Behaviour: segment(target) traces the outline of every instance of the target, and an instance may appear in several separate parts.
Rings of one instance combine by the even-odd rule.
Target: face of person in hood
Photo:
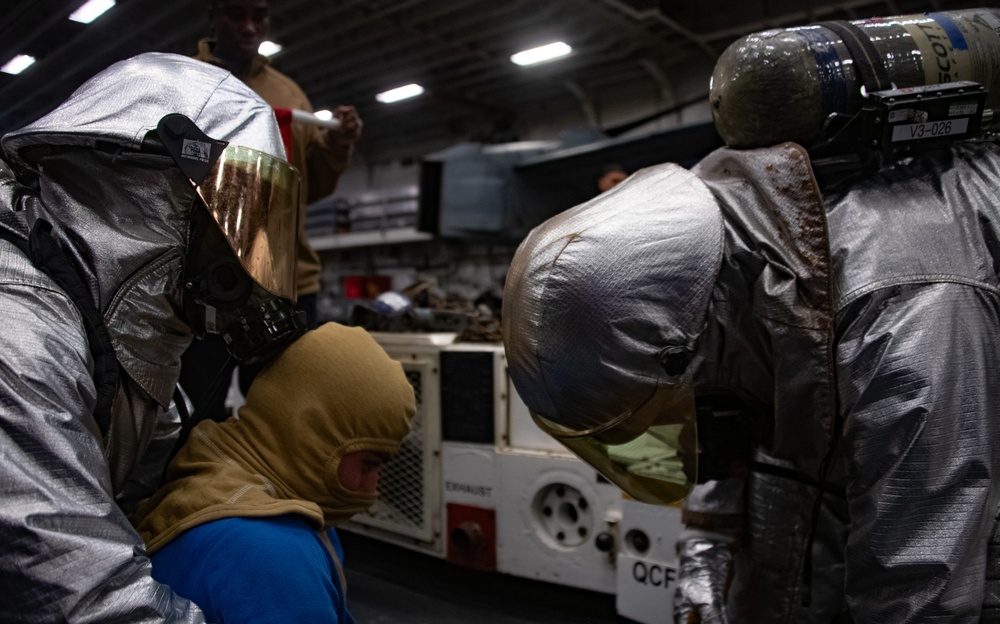
[[[389,458],[387,454],[368,451],[360,451],[347,454],[342,458],[338,467],[338,479],[343,487],[349,490],[374,494],[377,490],[380,470]]]
[[[257,53],[259,46],[270,33],[270,21],[269,4],[267,0],[215,0],[210,8],[209,19],[216,41],[215,51],[220,57],[227,58],[252,59]]]

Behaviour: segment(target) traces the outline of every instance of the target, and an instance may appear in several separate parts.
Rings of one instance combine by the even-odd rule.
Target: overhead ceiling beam
[[[421,12],[418,19],[411,21],[392,20],[376,16],[375,20],[388,27],[375,37],[390,40],[377,45],[372,41],[366,41],[369,50],[350,60],[351,72],[336,76],[339,82],[345,82],[374,77],[373,66],[391,70],[382,59],[398,54],[427,56],[432,50],[450,63],[459,58],[467,60],[475,59],[508,72],[516,70],[507,59],[476,45],[476,41],[494,38],[495,33],[484,33],[475,30],[475,26],[484,22],[484,16],[480,10],[474,9],[455,18],[447,24],[447,34],[440,34],[444,27],[440,25],[428,26],[435,18],[454,12],[448,11],[438,14]],[[498,5],[497,23],[503,22],[502,18],[511,14],[518,16],[514,6]],[[534,21],[549,19],[554,14],[554,8],[550,7],[547,12],[533,14],[530,19]],[[305,81],[320,72],[301,76]]]
[[[53,97],[63,98],[93,74],[88,68],[97,65],[104,67],[131,54],[122,54],[122,44],[133,40],[109,34],[129,33],[127,25],[140,22],[152,30],[163,27],[175,11],[185,6],[179,3],[134,1],[117,5],[116,10],[103,17],[101,21],[80,30],[76,35],[49,54],[37,60],[30,73],[23,74],[0,89],[0,102],[11,103],[0,108],[0,130],[17,128],[50,111],[59,102],[52,102]],[[81,54],[81,50],[100,51],[99,54]]]
[[[279,43],[283,41],[295,52],[283,66],[284,71],[301,75],[315,66],[317,58],[328,57],[331,47],[331,41],[344,36],[352,30],[365,30],[371,19],[389,16],[425,2],[425,0],[401,0],[372,14],[364,14],[365,0],[355,0],[341,4],[327,12],[317,11],[311,19],[294,21],[274,33],[274,37]],[[349,51],[344,60],[346,64],[354,65],[361,62],[361,58],[367,51],[367,47],[379,36],[372,30],[372,35],[350,41]],[[331,23],[331,27],[316,28],[317,23],[322,24]],[[455,3],[449,2],[442,5],[448,10]]]
[[[854,12],[860,9],[887,5],[881,0],[852,0],[844,2],[833,2],[810,8],[808,11],[803,10],[787,13],[777,16],[724,29],[718,29],[700,35],[705,40],[711,42],[736,39],[749,34],[774,28],[805,25],[821,19],[825,16],[840,12]]]
[[[659,90],[660,98],[663,104],[670,105],[676,102],[676,94],[674,91],[673,86],[666,74],[652,59],[646,58],[638,60],[639,65],[644,69],[658,86]],[[677,121],[680,122],[682,109],[677,110]]]
[[[578,84],[571,80],[567,80],[562,83],[577,100],[589,126],[596,129],[600,128],[600,122],[598,114],[592,100],[583,88]]]
[[[72,5],[74,9],[77,2],[67,2],[67,0],[58,0],[47,2],[25,2],[19,10],[4,14],[4,27],[0,29],[0,40],[4,49],[9,49],[16,53],[23,51],[36,41],[47,31],[57,24],[67,19],[72,10],[66,5]],[[48,8],[49,14],[31,28],[23,28],[18,26],[21,21],[28,21],[28,14],[43,14]],[[7,58],[0,58],[0,63],[6,62]]]
[[[638,21],[653,20],[662,23],[686,40],[692,43],[714,61],[719,54],[709,43],[675,20],[670,18],[657,8],[639,10],[620,0],[599,0],[605,5]]]

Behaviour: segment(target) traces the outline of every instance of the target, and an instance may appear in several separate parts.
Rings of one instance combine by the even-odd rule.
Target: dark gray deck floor
[[[358,624],[635,624],[616,614],[614,596],[579,590],[511,576],[464,569],[433,557],[342,531],[340,535],[345,551],[345,572],[348,582],[348,604]]]

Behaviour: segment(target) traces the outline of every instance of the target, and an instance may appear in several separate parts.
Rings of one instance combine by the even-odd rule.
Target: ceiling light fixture
[[[324,109],[324,110],[315,111],[314,114],[318,119],[326,121],[330,120],[334,117],[332,111]]]
[[[568,55],[573,49],[564,42],[559,41],[542,46],[519,52],[510,57],[512,62],[522,66],[535,64],[544,62]]]
[[[283,46],[270,41],[263,41],[258,48],[258,53],[266,57],[270,57],[276,54],[282,50]]]
[[[14,57],[0,68],[0,72],[14,75],[22,72],[36,61],[34,57],[22,54]]]
[[[379,93],[375,97],[380,102],[389,103],[417,96],[424,93],[424,88],[418,84],[410,84]]]
[[[116,4],[115,0],[89,0],[81,6],[69,16],[70,20],[85,24],[89,24]]]

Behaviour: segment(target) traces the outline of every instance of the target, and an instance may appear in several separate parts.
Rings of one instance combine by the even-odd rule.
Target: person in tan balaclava
[[[399,449],[415,412],[415,397],[399,362],[392,360],[364,330],[328,323],[303,335],[255,379],[239,415],[224,422],[205,421],[198,425],[168,468],[167,483],[151,498],[141,503],[132,518],[153,560],[153,577],[201,606],[209,620],[219,622],[323,622],[341,624],[354,622],[346,607],[341,548],[333,527],[375,504],[379,465]]]

